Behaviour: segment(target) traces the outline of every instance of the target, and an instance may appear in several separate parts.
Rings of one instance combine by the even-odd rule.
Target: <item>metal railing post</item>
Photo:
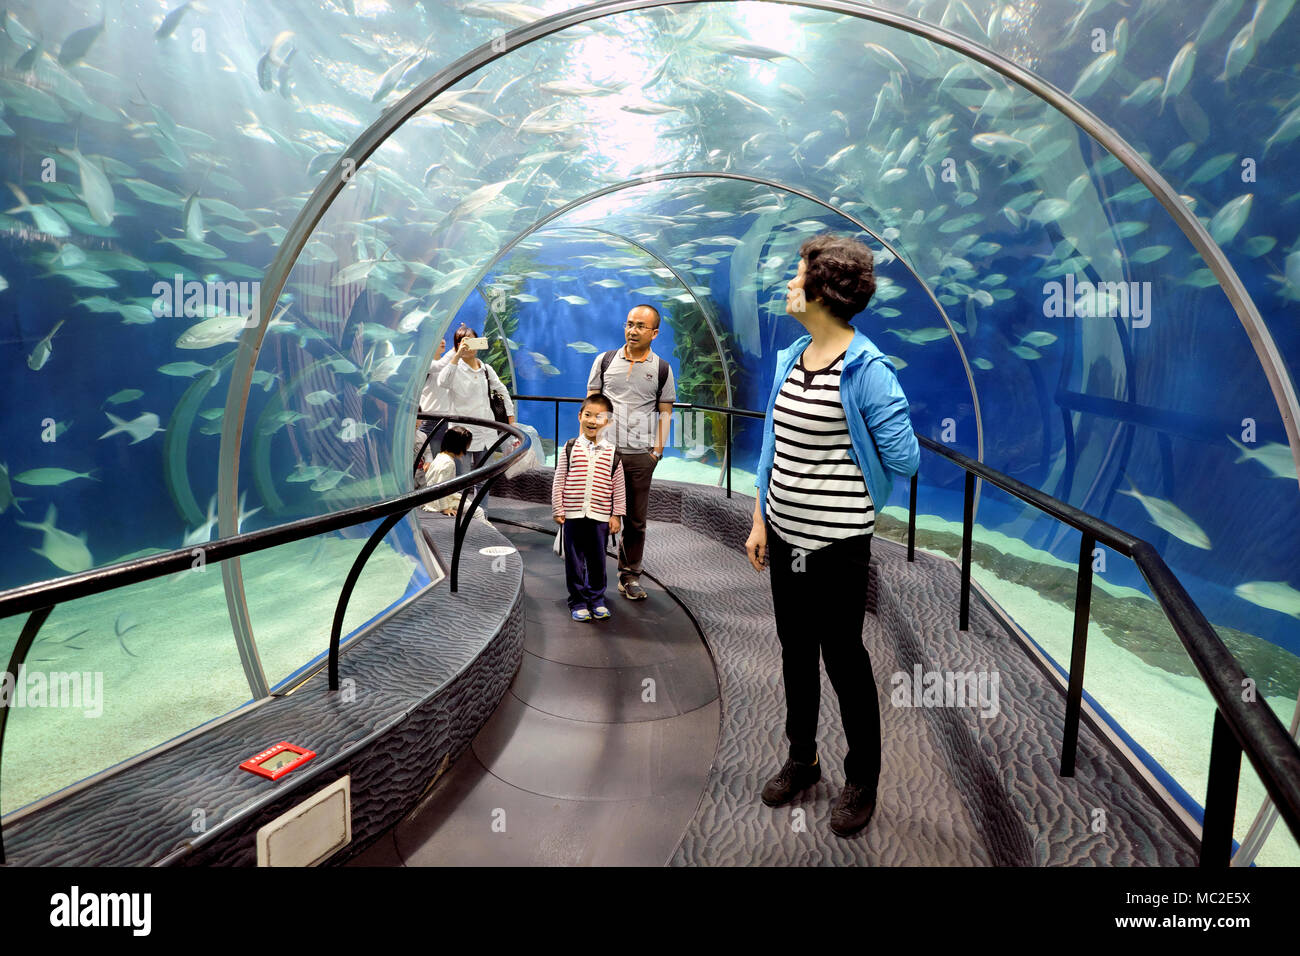
[[[726,418],[727,425],[726,432],[726,455],[725,459],[726,475],[726,494],[727,498],[732,498],[732,429],[733,417],[731,413],[727,413]]]
[[[35,639],[37,633],[54,608],[52,604],[31,611],[11,654],[7,673],[17,683],[24,660]],[[4,753],[3,743],[12,694],[6,694],[0,706],[0,758]],[[0,866],[6,862],[4,851],[2,829],[0,829]]]
[[[908,534],[908,562],[914,562],[915,544],[918,474],[913,474],[910,479],[909,486],[909,511]]]
[[[559,439],[559,412],[560,402],[557,398],[554,402],[554,448],[555,460],[552,467],[558,467],[558,451],[560,446]]]
[[[1230,864],[1233,838],[1233,828],[1239,781],[1242,749],[1217,706],[1215,710],[1199,865],[1203,867],[1227,868]]]
[[[1092,552],[1095,542],[1094,536],[1083,532],[1080,544],[1072,648],[1066,704],[1060,775],[1066,777],[1074,776],[1083,685],[1092,582]]]
[[[372,534],[355,559],[346,578],[337,602],[331,630],[329,657],[329,689],[336,692],[339,688],[339,659],[341,632],[349,600],[364,565],[383,539],[409,512],[396,512],[384,518],[378,527]]]
[[[965,474],[964,507],[960,596],[959,630],[968,630],[969,615],[970,577],[972,548],[975,474],[967,470]]]

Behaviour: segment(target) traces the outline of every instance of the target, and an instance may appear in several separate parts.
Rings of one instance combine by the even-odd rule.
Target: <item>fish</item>
[[[216,511],[216,497],[212,496],[209,502],[206,521],[184,536],[182,546],[187,548],[206,543],[211,539],[212,531],[218,526],[218,519]]]
[[[1105,82],[1114,70],[1120,57],[1119,49],[1112,49],[1099,55],[1083,70],[1071,91],[1069,95],[1076,99],[1084,99],[1096,92]]]
[[[1257,448],[1251,448],[1228,435],[1229,440],[1241,453],[1234,463],[1240,463],[1249,460],[1254,460],[1271,473],[1272,477],[1296,481],[1297,477],[1295,462],[1288,445],[1271,442]]]
[[[296,465],[294,472],[287,476],[285,480],[292,483],[300,483],[314,481],[326,472],[326,466],[304,466],[301,462]]]
[[[1029,144],[1018,138],[999,133],[981,133],[972,137],[971,144],[981,151],[997,155],[1011,155],[1030,148]]]
[[[981,357],[973,360],[973,364],[978,368],[985,370],[993,369],[994,365],[991,361]]]
[[[98,481],[91,472],[79,473],[66,469],[54,467],[49,467],[29,470],[13,476],[12,480],[23,484],[35,486],[57,486],[79,478]]]
[[[245,327],[245,319],[241,316],[222,315],[198,323],[188,329],[178,337],[175,344],[178,349],[205,349],[236,341]]]
[[[888,328],[887,332],[894,334],[903,340],[911,344],[923,344],[941,339],[950,337],[949,329],[936,327],[929,327],[916,330],[902,331]]]
[[[1024,342],[1031,346],[1040,347],[1049,345],[1057,340],[1058,336],[1049,332],[1036,330],[1029,333],[1021,338],[1020,342]]]
[[[1178,96],[1186,86],[1192,74],[1196,57],[1196,48],[1194,42],[1188,42],[1181,47],[1171,63],[1166,76],[1164,87],[1161,93],[1161,112],[1169,96]]]
[[[61,153],[71,158],[77,163],[81,188],[81,197],[95,222],[106,227],[111,225],[115,217],[115,198],[108,178],[98,166],[76,149],[59,149]]]
[[[1229,45],[1225,58],[1223,72],[1216,77],[1216,82],[1226,82],[1240,75],[1253,58],[1257,48],[1253,20],[1239,31]]]
[[[52,353],[52,339],[64,323],[64,320],[60,320],[43,339],[39,341],[28,357],[27,362],[28,367],[34,371],[38,371],[43,368],[48,361]]]
[[[106,20],[102,19],[97,25],[80,29],[73,32],[63,41],[58,57],[59,65],[66,67],[85,57],[93,43],[102,33],[106,24]]]
[[[0,515],[5,512],[11,504],[21,513],[22,509],[18,503],[29,499],[16,497],[13,494],[7,465],[0,464]]]
[[[907,367],[909,363],[896,356],[886,355],[885,357],[894,367],[896,371],[900,371]]]
[[[167,39],[174,33],[186,11],[190,8],[192,0],[186,0],[166,15],[155,32],[155,38],[159,40]]]
[[[905,66],[897,56],[881,45],[873,42],[868,42],[863,45],[873,60],[890,72],[910,76]]]
[[[106,403],[115,405],[133,401],[143,396],[144,392],[139,389],[124,389],[112,395],[105,399]]]
[[[197,190],[186,199],[182,214],[183,230],[187,238],[196,242],[202,242],[207,231],[204,227],[203,208],[198,199],[198,192]]]
[[[25,193],[19,188],[11,184],[10,187],[21,205],[5,211],[9,215],[21,212],[30,213],[37,231],[58,238],[67,238],[71,233],[69,225],[59,213],[46,204],[33,205]]]
[[[1028,360],[1035,360],[1041,358],[1041,353],[1030,347],[1018,345],[1010,347],[1011,352],[1021,358]]]
[[[1300,619],[1300,592],[1285,581],[1249,581],[1236,586],[1233,593],[1238,597],[1250,603]]]
[[[585,341],[568,342],[567,347],[571,348],[580,353],[589,354],[593,354],[600,351],[597,347]]]
[[[1300,136],[1300,106],[1289,112],[1277,128],[1268,138],[1265,143],[1264,155],[1267,156],[1269,149],[1275,144],[1287,143]]]
[[[55,505],[51,503],[48,507],[44,521],[37,523],[15,520],[19,526],[42,531],[44,536],[41,547],[29,549],[44,557],[53,565],[68,573],[77,573],[87,570],[94,565],[93,558],[87,547],[87,532],[76,536],[56,528],[57,514]]]
[[[1247,193],[1229,202],[1211,219],[1208,229],[1212,238],[1221,245],[1230,242],[1242,228],[1249,214],[1253,199],[1253,194]]]
[[[1257,0],[1256,6],[1251,23],[1259,44],[1265,43],[1291,12],[1296,0]]]
[[[100,440],[122,432],[129,434],[132,438],[131,444],[136,444],[163,430],[160,426],[158,415],[148,412],[143,413],[135,419],[128,422],[110,413],[105,412],[113,426],[110,430],[99,436]]]
[[[166,375],[178,377],[191,377],[210,370],[210,366],[191,361],[185,361],[166,364],[158,368],[157,371]]]
[[[583,297],[575,295],[557,295],[557,300],[563,301],[569,304],[576,306],[589,305],[589,300]]]
[[[1160,260],[1171,251],[1171,247],[1164,245],[1154,245],[1139,249],[1126,257],[1130,263],[1141,264],[1149,264]]]
[[[886,171],[879,179],[880,185],[887,185],[897,181],[907,176],[908,170],[902,168],[896,167]]]
[[[1159,77],[1152,77],[1143,81],[1128,94],[1120,99],[1120,105],[1139,107],[1151,102],[1163,88],[1165,82]]]
[[[1070,211],[1070,204],[1063,199],[1045,199],[1038,202],[1027,216],[1031,220],[1045,223],[1056,221]]]
[[[1207,181],[1216,177],[1232,166],[1237,156],[1236,152],[1230,152],[1217,155],[1201,164],[1186,180],[1187,185],[1195,184]],[[1296,131],[1300,134],[1300,128]]]
[[[1158,527],[1188,544],[1198,548],[1208,550],[1212,547],[1209,538],[1196,522],[1174,504],[1166,500],[1142,494],[1129,478],[1130,491],[1119,490],[1119,493],[1135,498],[1143,506],[1152,522]]]
[[[1219,37],[1239,12],[1244,0],[1217,0],[1206,16],[1193,41],[1196,46],[1203,49],[1205,45]]]
[[[332,469],[328,470],[314,481],[309,487],[314,491],[326,491],[335,488],[341,481],[345,477],[349,477],[352,467],[350,464],[345,471],[339,471]]]
[[[1277,242],[1276,238],[1269,236],[1256,236],[1250,238],[1242,245],[1242,249],[1245,255],[1249,257],[1254,258],[1268,253],[1275,247]]]
[[[311,392],[304,397],[307,403],[314,406],[322,406],[331,401],[336,401],[337,397],[332,393],[324,389]]]

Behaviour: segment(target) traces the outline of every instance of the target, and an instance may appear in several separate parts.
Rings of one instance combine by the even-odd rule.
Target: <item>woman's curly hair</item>
[[[802,245],[799,256],[807,262],[803,289],[806,301],[821,300],[826,309],[838,318],[848,321],[866,308],[876,290],[873,255],[868,247],[852,239],[826,234],[809,239]]]

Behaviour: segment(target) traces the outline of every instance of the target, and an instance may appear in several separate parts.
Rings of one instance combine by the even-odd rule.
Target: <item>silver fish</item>
[[[1147,512],[1153,523],[1180,540],[1197,548],[1209,550],[1212,546],[1209,538],[1196,522],[1174,504],[1164,499],[1143,495],[1130,480],[1130,490],[1118,493],[1135,498]]]
[[[27,359],[28,367],[34,371],[39,371],[47,362],[52,352],[52,339],[64,322],[64,320],[60,320],[43,339],[39,341]]]
[[[158,415],[147,412],[128,422],[110,413],[104,412],[114,427],[100,436],[101,440],[115,434],[125,432],[133,438],[130,444],[136,444],[163,430],[160,426],[160,421]]]
[[[71,573],[77,573],[89,569],[94,563],[87,546],[87,533],[76,536],[56,528],[57,513],[54,505],[50,504],[43,522],[37,523],[15,521],[20,526],[42,531],[44,535],[41,547],[30,549],[44,557],[54,565],[64,571]]]

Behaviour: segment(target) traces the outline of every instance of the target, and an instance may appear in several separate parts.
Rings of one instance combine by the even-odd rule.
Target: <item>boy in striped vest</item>
[[[605,552],[608,533],[619,533],[622,517],[626,512],[626,492],[622,465],[616,447],[601,435],[609,423],[613,410],[612,402],[601,392],[586,397],[579,410],[580,435],[570,440],[558,454],[552,493],[552,510],[555,521],[562,526],[569,605],[573,621],[587,621],[612,617],[605,604],[606,572]]]

